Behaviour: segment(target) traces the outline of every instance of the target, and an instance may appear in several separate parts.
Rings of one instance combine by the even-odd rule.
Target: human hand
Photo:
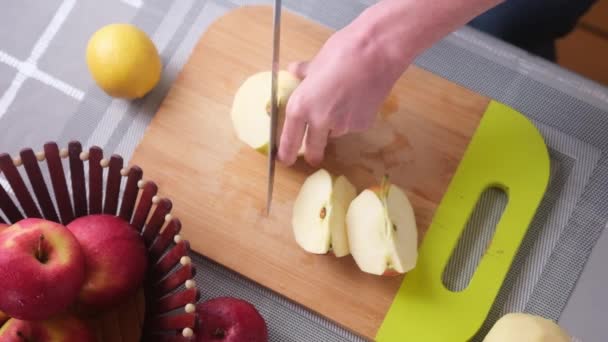
[[[312,165],[318,165],[323,159],[328,138],[341,136],[353,132],[363,132],[371,127],[382,103],[399,77],[410,62],[408,58],[395,59],[387,53],[382,45],[367,37],[358,25],[351,25],[336,33],[327,41],[315,57],[309,62],[292,63],[288,70],[303,80],[291,96],[287,104],[285,121],[279,145],[278,157],[285,165],[292,165],[295,161],[302,144],[305,148],[305,160]]]
[[[288,166],[294,163],[302,144],[305,149],[305,158],[311,165],[317,165],[322,161],[328,138],[366,130],[371,126],[383,100],[387,97],[393,85],[417,55],[443,37],[481,13],[506,0],[447,0],[427,1],[405,0],[382,0],[371,6],[347,26],[330,37],[315,57],[308,63],[293,63],[289,70],[303,80],[288,101],[284,126],[279,145],[278,158]]]

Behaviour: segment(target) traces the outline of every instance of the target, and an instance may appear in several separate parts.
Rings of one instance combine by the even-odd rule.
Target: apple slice
[[[417,260],[417,228],[413,209],[407,196],[401,188],[389,182],[388,177],[384,177],[381,185],[364,190],[352,201],[347,211],[346,224],[351,253],[358,267],[364,272],[376,275],[396,275],[404,273],[414,268]]]
[[[350,203],[356,197],[356,189],[345,176],[334,177],[326,170],[320,169],[308,177],[304,182],[295,200],[292,219],[292,225],[296,241],[305,251],[317,254],[326,254],[331,250],[336,257],[346,256],[350,253],[345,223],[346,211]]]
[[[271,103],[271,71],[265,71],[259,72],[247,78],[237,91],[234,97],[231,112],[231,119],[238,138],[252,148],[263,154],[268,154],[269,139],[271,118],[270,119]],[[281,70],[278,74],[278,81],[277,96],[279,104],[279,120],[278,129],[281,130],[285,115],[286,106],[290,96],[300,83],[300,80],[295,77],[287,71]],[[300,155],[303,154],[304,146],[300,150]]]
[[[348,207],[357,194],[356,189],[352,183],[344,176],[341,175],[335,179],[333,186],[334,190],[332,194],[332,204],[330,218],[331,250],[336,257],[342,257],[350,254],[350,251],[348,237],[346,226],[346,215]]]

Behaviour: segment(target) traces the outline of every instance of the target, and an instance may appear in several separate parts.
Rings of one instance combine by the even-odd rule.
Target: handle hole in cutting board
[[[458,243],[443,272],[442,279],[444,286],[451,291],[456,292],[460,292],[467,288],[482,258],[494,235],[497,225],[500,220],[508,202],[508,196],[502,189],[495,187],[490,187],[483,192],[463,231]]]

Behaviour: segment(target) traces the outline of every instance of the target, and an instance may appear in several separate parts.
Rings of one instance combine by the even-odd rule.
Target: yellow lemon
[[[104,26],[93,34],[88,43],[86,51],[86,59],[89,70],[96,83],[110,96],[128,99],[133,99],[142,97],[150,91],[160,80],[162,64],[159,54],[152,40],[140,29],[130,24],[117,23]]]

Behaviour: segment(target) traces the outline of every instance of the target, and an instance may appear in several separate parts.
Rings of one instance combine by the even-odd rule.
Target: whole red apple
[[[115,216],[102,214],[85,216],[77,219],[68,224],[68,229],[73,233],[80,244],[83,251],[87,270],[84,285],[81,290],[78,299],[81,310],[88,311],[94,311],[105,310],[115,306],[126,298],[134,294],[142,285],[147,269],[147,252],[143,239],[139,234],[127,221]]]
[[[198,322],[195,333],[197,342],[219,341],[228,342],[264,342],[268,341],[268,336],[267,327],[264,319],[252,304],[244,300],[231,297],[218,297],[199,304],[197,306]]]
[[[24,321],[13,318],[9,320],[0,329],[0,341],[5,342],[96,342],[96,338],[89,327],[82,321],[72,316],[62,315],[47,320],[31,321]]]
[[[20,221],[0,232],[0,290],[0,310],[12,317],[25,320],[34,320],[45,319],[67,309],[76,299],[85,279],[85,259],[78,242],[72,233],[62,225],[46,220],[35,218],[29,218]]]

